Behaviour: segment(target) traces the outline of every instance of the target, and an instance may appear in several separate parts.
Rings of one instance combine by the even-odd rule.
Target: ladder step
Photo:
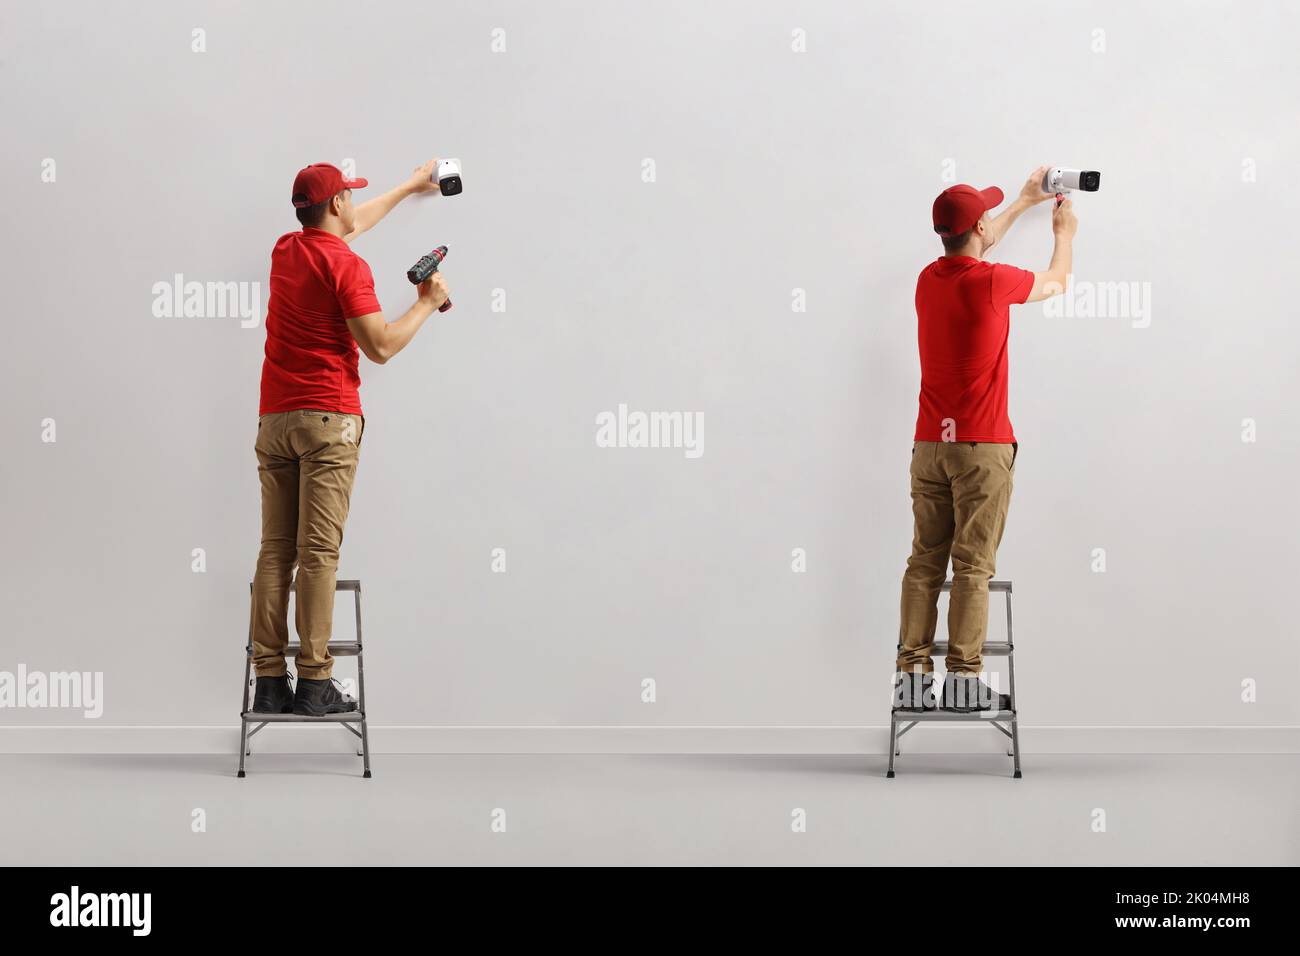
[[[1009,656],[1012,651],[1012,645],[1006,642],[986,642],[982,646],[981,653],[985,656]],[[949,649],[949,641],[938,641],[933,645],[932,656],[946,656]]]
[[[294,722],[311,723],[320,722],[349,723],[354,722],[359,723],[364,720],[364,714],[359,711],[346,713],[330,714],[319,716],[308,716],[293,714],[269,714],[249,712],[241,714],[241,719],[250,723],[273,722]]]
[[[329,642],[328,646],[330,653],[334,656],[356,656],[361,653],[362,647],[361,643],[354,641],[347,641],[343,642]],[[296,655],[301,649],[301,644],[296,641],[287,645],[286,655],[292,652]]]
[[[940,709],[936,711],[912,712],[899,710],[893,712],[898,722],[927,721],[965,721],[978,720],[988,722],[1006,721],[1013,720],[1016,715],[1014,711],[989,711],[973,713],[959,713]]]
[[[1010,593],[1012,590],[1012,582],[1009,580],[991,580],[988,584],[988,590],[991,592],[1005,592]],[[950,592],[952,587],[952,581],[947,579],[942,586],[941,590],[944,594]]]
[[[358,656],[362,650],[361,643],[353,641],[351,642],[329,642],[328,647],[331,655],[339,657]],[[284,656],[295,655],[301,650],[301,644],[296,641],[287,645]],[[252,647],[246,644],[246,652],[251,655]]]
[[[359,593],[360,587],[360,581],[355,579],[336,580],[335,591],[351,591]],[[290,584],[290,589],[291,593],[296,593],[296,575]],[[250,581],[250,593],[252,588],[253,582]]]

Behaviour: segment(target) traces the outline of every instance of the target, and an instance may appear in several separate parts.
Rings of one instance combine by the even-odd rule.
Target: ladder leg
[[[896,714],[891,713],[891,717],[889,743],[889,752],[888,765],[886,778],[895,778],[894,764],[897,744],[897,718]]]
[[[252,680],[251,666],[252,662],[253,611],[252,603],[253,584],[250,580],[249,588],[250,596],[250,610],[248,636],[246,647],[246,655],[243,693],[240,717],[241,721],[241,733],[239,755],[239,763],[237,777],[242,778],[246,776],[244,766],[248,740],[248,722],[246,716],[250,710],[250,702],[249,697]]]
[[[364,716],[361,722],[362,732],[363,766],[363,778],[372,778],[370,766],[368,739],[367,719]]]
[[[362,628],[360,604],[360,583],[354,593],[356,639],[358,644],[357,662],[358,666],[358,706],[361,713],[361,742],[362,746],[361,755],[363,759],[363,778],[371,778],[371,774],[368,738],[368,722],[364,684],[364,646],[362,642]]]
[[[1018,730],[1018,710],[1015,689],[1014,662],[1014,645],[1012,631],[1012,624],[1011,589],[1006,592],[1007,630],[1008,654],[1009,694],[1012,712],[1011,725],[1012,734],[1013,778],[1022,778]]]
[[[1014,644],[1012,634],[1011,592],[1007,591],[1006,596],[1008,656],[1008,665],[1009,687],[1008,692],[1013,713],[1017,711],[1017,703],[1015,693],[1014,658]]]
[[[886,777],[891,778],[895,777],[894,766],[894,759],[898,752],[897,713],[891,708],[888,767]],[[901,652],[902,630],[902,623],[900,617],[899,638],[896,648],[896,653]]]
[[[1012,730],[1013,757],[1014,761],[1013,777],[1017,779],[1022,778],[1018,732],[1018,718],[1013,714],[1011,722]]]
[[[251,652],[246,654],[246,661],[244,681],[243,700],[240,717],[241,725],[241,732],[239,752],[239,763],[237,777],[242,778],[246,776],[244,767],[248,741],[248,721],[246,716],[250,708],[249,695],[249,690],[251,683]]]

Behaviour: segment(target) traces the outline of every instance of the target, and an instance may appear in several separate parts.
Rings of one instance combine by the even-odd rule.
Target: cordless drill
[[[420,259],[407,273],[407,277],[410,282],[417,285],[428,279],[433,273],[438,271],[440,265],[449,253],[446,245],[441,245]],[[449,298],[439,307],[438,312],[446,312],[452,308],[452,304]]]

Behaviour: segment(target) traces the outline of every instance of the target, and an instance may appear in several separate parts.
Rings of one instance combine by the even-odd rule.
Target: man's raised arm
[[[1048,271],[1034,273],[1034,285],[1026,302],[1039,301],[1063,293],[1072,267],[1072,241],[1077,229],[1077,220],[1072,208],[1072,201],[1066,199],[1053,211],[1052,224],[1054,236],[1054,249]]]
[[[1042,190],[1042,179],[1048,168],[1047,166],[1041,166],[1030,174],[1017,197],[1002,213],[991,219],[992,234],[995,245],[1024,211],[1037,204],[1052,198],[1053,194]]]
[[[354,213],[355,219],[353,231],[342,237],[349,243],[374,226],[395,207],[398,202],[410,195],[439,191],[439,184],[431,178],[439,160],[435,158],[416,168],[408,179],[398,186],[355,207]]]

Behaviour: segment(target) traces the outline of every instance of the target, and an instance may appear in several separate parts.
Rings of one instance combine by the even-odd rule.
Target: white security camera
[[[1042,189],[1046,192],[1056,194],[1064,194],[1076,189],[1083,191],[1098,191],[1100,183],[1100,172],[1096,171],[1052,167],[1045,173],[1042,183]]]
[[[459,159],[442,159],[438,164],[434,177],[439,185],[441,194],[446,196],[460,194],[463,189]]]

